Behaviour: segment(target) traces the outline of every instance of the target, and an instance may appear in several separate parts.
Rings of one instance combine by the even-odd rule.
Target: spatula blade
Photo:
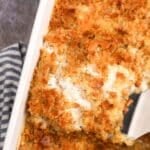
[[[135,139],[149,132],[150,132],[150,90],[146,90],[148,91],[143,92],[140,96],[134,113],[130,124],[128,132],[128,136],[133,138]]]

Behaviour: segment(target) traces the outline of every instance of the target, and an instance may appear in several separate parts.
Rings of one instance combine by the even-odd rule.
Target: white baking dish
[[[39,57],[40,51],[41,46],[42,48],[43,41],[43,37],[46,33],[48,29],[49,22],[51,17],[54,6],[55,0],[41,0],[39,6],[34,25],[29,44],[25,61],[20,81],[13,109],[7,133],[4,145],[4,150],[16,150],[19,144],[22,131],[24,126],[25,114],[25,108],[31,81],[32,79],[33,73],[37,63]],[[130,126],[129,133],[128,131],[128,136],[133,137],[133,130],[137,125],[137,117],[134,117],[134,118]],[[140,113],[141,108],[137,107],[136,111],[136,115]],[[142,104],[138,104],[138,106],[140,105]]]
[[[52,11],[54,7],[55,0],[41,0],[39,6],[36,17],[28,48],[26,57],[19,85],[12,113],[7,133],[4,145],[4,150],[16,150],[19,144],[20,139],[22,130],[23,130],[24,125],[25,113],[25,108],[28,95],[28,92],[30,87],[30,83],[32,79],[33,73],[37,63],[42,45],[43,41],[43,37],[46,33],[48,31],[48,27],[49,23],[52,13]]]

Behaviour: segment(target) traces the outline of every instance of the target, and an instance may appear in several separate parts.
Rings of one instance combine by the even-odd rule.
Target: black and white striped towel
[[[1,150],[3,146],[4,140],[6,133],[11,112],[15,97],[19,79],[22,67],[25,54],[26,50],[26,46],[22,43],[18,43],[4,49],[0,50],[0,150]]]

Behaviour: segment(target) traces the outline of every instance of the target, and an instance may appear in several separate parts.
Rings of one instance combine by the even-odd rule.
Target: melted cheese
[[[50,75],[50,77],[48,81],[48,86],[51,88],[58,88],[56,76],[54,75]]]
[[[82,107],[84,107],[84,108],[89,110],[90,108],[91,110],[91,103],[87,100],[83,98],[80,90],[79,87],[78,87],[71,82],[69,78],[62,80],[59,81],[59,83],[60,85],[63,90],[64,95],[65,95],[69,102],[70,101],[78,104]]]
[[[44,43],[44,48],[46,51],[47,52],[50,54],[54,53],[54,48],[48,45],[50,44],[46,43],[48,42]]]
[[[81,130],[82,125],[83,126],[82,122],[81,118],[82,120],[82,115],[80,109],[78,108],[71,108],[66,111],[69,112],[70,112],[72,116],[73,124],[75,129],[77,130]]]
[[[51,89],[52,88],[60,90],[61,89],[64,95],[69,102],[77,103],[78,104],[82,107],[88,110],[91,109],[91,103],[82,96],[80,88],[73,84],[70,80],[70,78],[65,79],[61,79],[57,81],[56,77],[57,76],[54,75],[50,76],[50,77],[48,81],[48,85]]]
[[[103,89],[105,92],[108,91],[114,91],[119,93],[120,91],[121,90],[128,87],[129,85],[130,87],[130,83],[129,82],[132,81],[132,83],[135,79],[134,74],[126,68],[122,66],[118,65],[114,65],[112,66],[108,66],[108,75],[107,80],[104,85],[103,88]],[[128,81],[128,82],[122,81],[121,85],[120,83],[119,86],[115,86],[117,85],[115,84],[117,80],[117,73],[122,73]]]
[[[80,20],[83,20],[86,16],[87,18],[87,16],[90,12],[90,8],[89,7],[85,5],[82,5],[78,7],[77,11],[77,15]]]
[[[134,48],[136,47],[129,46],[129,52],[134,55],[138,52],[138,48]]]
[[[91,64],[89,64],[85,67],[83,67],[83,72],[84,72],[91,75],[92,76],[96,77],[100,77],[100,75],[96,70],[95,66]]]
[[[103,87],[104,91],[111,91],[113,87],[114,83],[116,79],[116,75],[118,68],[117,67],[109,66],[108,69],[108,76],[107,80],[104,85]]]

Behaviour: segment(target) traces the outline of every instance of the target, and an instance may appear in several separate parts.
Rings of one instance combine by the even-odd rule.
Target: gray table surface
[[[22,41],[27,44],[31,33],[32,27],[34,20],[36,12],[38,6],[39,0],[0,0],[0,49],[4,47],[19,41]]]

